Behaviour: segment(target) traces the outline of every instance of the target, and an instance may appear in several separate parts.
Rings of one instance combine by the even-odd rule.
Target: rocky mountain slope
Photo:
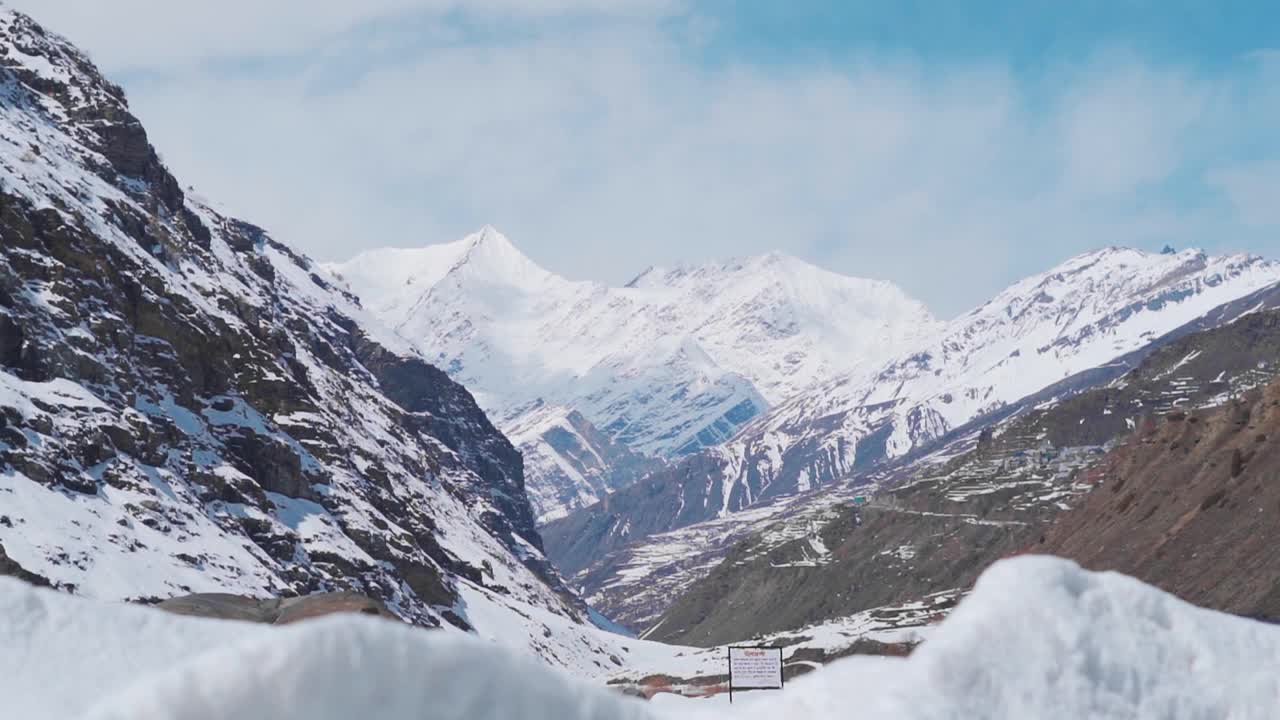
[[[953,451],[970,443],[964,439],[885,478],[881,490],[864,489],[868,503],[798,511],[811,517],[809,533],[791,537],[771,528],[739,541],[704,578],[688,585],[677,601],[653,623],[648,637],[691,644],[715,644],[844,616],[878,606],[906,602],[940,591],[967,588],[984,569],[1002,557],[1027,551],[1067,555],[1098,567],[1139,574],[1197,603],[1232,611],[1263,612],[1274,610],[1261,599],[1280,576],[1264,562],[1271,537],[1257,525],[1265,522],[1268,495],[1254,487],[1265,474],[1266,421],[1280,374],[1280,310],[1252,313],[1226,326],[1181,337],[1154,351],[1134,370],[1100,387],[1049,403],[980,432],[971,450]],[[1252,595],[1233,602],[1205,591],[1216,584],[1178,585],[1196,575],[1196,567],[1220,580],[1227,574],[1255,584]],[[1152,553],[1186,525],[1210,495],[1214,506],[1234,490],[1227,512],[1204,513],[1194,529],[1159,554],[1166,564],[1152,566]],[[1254,456],[1264,460],[1245,481],[1239,479]],[[1228,571],[1244,562],[1250,572]]]
[[[751,421],[731,441],[680,461],[611,496],[609,504],[592,506],[546,526],[543,534],[556,565],[568,573],[579,572],[608,554],[644,538],[734,512],[765,501],[856,477],[887,460],[908,456],[968,424],[1004,413],[1049,386],[1070,383],[1086,387],[1107,375],[1106,369],[1182,328],[1212,327],[1257,308],[1280,282],[1280,264],[1251,256],[1211,257],[1196,251],[1157,254],[1109,247],[1071,259],[1052,270],[1015,284],[981,307],[953,321],[926,342],[872,372],[853,373],[812,387]]]
[[[1118,571],[1137,577],[1193,603],[1238,614],[1280,619],[1280,530],[1274,518],[1280,507],[1280,441],[1280,383],[1276,382],[1236,397],[1214,411],[1170,412],[1164,422],[1143,424],[1134,440],[1112,455],[1100,486],[1046,530],[1039,550],[1077,560],[1087,567]]]
[[[722,443],[756,415],[815,383],[858,368],[872,368],[933,332],[937,325],[924,307],[890,284],[840,276],[778,254],[691,267],[648,270],[624,287],[566,280],[536,265],[495,229],[487,228],[458,242],[415,249],[370,251],[331,269],[380,317],[471,390],[499,427],[514,438],[526,456],[528,481],[539,518],[548,521],[591,502],[635,477],[636,459],[627,455],[618,467],[610,459],[612,445],[649,458],[670,459]],[[575,415],[574,429],[561,422],[552,425],[579,435],[569,451],[543,430],[547,419]],[[581,456],[594,455],[601,469],[581,467]]]
[[[195,592],[228,592],[263,597],[347,589],[366,593],[411,622],[517,637],[552,661],[580,668],[608,665],[609,639],[586,624],[587,608],[566,590],[545,559],[524,488],[521,455],[491,424],[466,390],[367,315],[354,297],[331,284],[316,265],[254,226],[227,216],[184,190],[160,161],[119,88],[101,76],[83,53],[23,15],[0,7],[0,570],[78,594],[111,599],[158,599]],[[540,618],[560,618],[565,627],[552,637]]]

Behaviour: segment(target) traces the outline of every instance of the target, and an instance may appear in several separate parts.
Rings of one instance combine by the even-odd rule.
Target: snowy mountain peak
[[[932,323],[932,315],[924,304],[913,299],[894,283],[833,272],[781,251],[772,251],[760,255],[737,257],[722,261],[697,264],[683,264],[670,267],[651,266],[626,285],[632,288],[665,288],[730,283],[741,284],[742,293],[770,287],[782,288],[792,300],[812,305],[838,294],[841,301],[851,301],[861,304],[875,303],[894,304],[907,308],[920,319]]]
[[[393,326],[398,326],[421,298],[450,276],[462,276],[462,282],[504,283],[524,287],[537,287],[560,279],[535,263],[525,255],[502,233],[489,224],[457,241],[411,248],[381,248],[366,251],[343,263],[327,263],[323,267],[359,293],[362,303]]]
[[[376,313],[472,391],[503,431],[526,436],[525,459],[557,457],[535,434],[525,433],[530,414],[548,406],[577,411],[609,440],[643,454],[670,457],[724,441],[753,416],[815,382],[861,367],[872,368],[932,333],[940,326],[927,309],[892,284],[843,276],[780,253],[670,268],[653,267],[622,288],[566,280],[537,266],[494,228],[485,228],[459,242],[426,248],[411,257],[383,250],[369,252],[334,268]],[[537,486],[542,471],[556,476],[554,492],[532,492],[535,500],[566,496],[563,466],[577,464],[573,457],[555,465],[526,464],[530,486]],[[544,518],[563,512],[564,508],[538,507]]]
[[[506,236],[490,225],[484,227],[458,242],[465,248],[459,260],[449,272],[467,271],[473,277],[483,278],[491,282],[507,282],[517,284],[540,284],[551,281],[567,282],[538,265],[516,247]]]
[[[83,66],[88,64],[87,57],[60,35],[46,31],[29,17],[0,2],[0,36],[9,52],[4,55],[2,64],[11,69],[23,69],[36,74],[47,80],[63,80],[67,75],[63,66],[68,63]]]

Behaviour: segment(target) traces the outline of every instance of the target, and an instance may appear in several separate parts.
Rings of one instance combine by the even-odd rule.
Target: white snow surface
[[[495,229],[488,227],[457,242],[414,249],[377,249],[328,268],[343,279],[370,309],[468,388],[504,432],[527,430],[530,416],[548,406],[575,409],[612,438],[643,454],[669,456],[727,440],[749,418],[815,383],[852,370],[877,366],[939,327],[925,307],[889,283],[842,276],[778,253],[698,266],[648,270],[624,287],[567,280],[536,265]],[[526,452],[528,484],[536,488],[543,475],[562,475],[551,450],[536,450],[540,438],[521,432],[520,445]],[[533,493],[537,512],[546,519],[566,510],[545,493]],[[583,481],[583,494],[594,498],[600,493]]]
[[[11,715],[29,720],[85,718],[180,718],[184,720],[243,717],[326,719],[431,717],[435,720],[650,718],[826,718],[957,720],[979,717],[1000,720],[1272,718],[1280,704],[1280,628],[1193,607],[1154,588],[1118,574],[1085,572],[1071,562],[1048,557],[1023,557],[998,563],[981,578],[974,590],[910,658],[852,658],[838,661],[787,684],[782,692],[739,693],[730,707],[722,694],[709,701],[661,697],[648,705],[460,634],[424,631],[386,621],[355,616],[329,617],[282,628],[170,616],[151,609],[86,601],[0,579],[0,693]]]

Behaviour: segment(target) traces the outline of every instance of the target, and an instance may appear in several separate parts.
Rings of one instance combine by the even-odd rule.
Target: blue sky
[[[1275,45],[1280,24],[1280,5],[1273,2],[1166,0],[1162,2],[1129,0],[1060,2],[1046,0],[957,2],[905,0],[897,2],[845,2],[830,0],[790,3],[749,0],[738,2],[719,0],[704,5],[719,19],[722,32],[710,45],[720,54],[786,62],[822,57],[839,58],[879,52],[909,53],[930,62],[985,61],[1008,62],[1027,71],[1110,47],[1123,47],[1154,60],[1175,61],[1191,60],[1204,65],[1234,62],[1242,51]]]
[[[836,271],[893,280],[946,317],[964,311],[1016,279],[1098,245],[1201,247],[1213,252],[1247,251],[1280,257],[1280,26],[1280,2],[804,2],[641,0],[623,4],[600,0],[415,0],[177,3],[154,0],[10,0],[84,47],[126,90],[157,146],[183,182],[321,260],[339,260],[368,247],[417,245],[452,240],[488,222],[500,228],[536,261],[569,277],[622,283],[645,267],[781,250]]]

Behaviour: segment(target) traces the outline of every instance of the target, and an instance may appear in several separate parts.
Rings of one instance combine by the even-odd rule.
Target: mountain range
[[[1103,368],[1214,311],[1219,324],[1257,308],[1248,299],[1280,283],[1280,264],[1254,256],[1212,257],[1194,250],[1164,254],[1108,247],[1076,257],[1048,271],[1016,283],[980,307],[948,323],[897,358],[871,370],[845,374],[806,389],[745,425],[732,440],[679,461],[610,496],[609,502],[585,508],[544,527],[543,534],[555,563],[567,573],[579,572],[613,552],[645,537],[739,511],[767,500],[850,479],[880,463],[918,451],[968,423],[1005,411],[1045,388]]]
[[[475,393],[478,402],[524,453],[531,500],[544,523],[591,504],[608,493],[673,460],[728,441],[750,420],[808,387],[856,368],[873,368],[933,333],[938,324],[925,307],[889,283],[842,276],[780,254],[670,269],[650,268],[623,287],[567,280],[536,265],[495,229],[486,228],[457,242],[414,249],[373,250],[328,268],[394,331]]]
[[[273,599],[348,590],[379,612],[446,633],[470,632],[635,691],[681,667],[705,686],[717,684],[723,644],[761,636],[786,645],[797,667],[860,651],[906,652],[921,628],[949,610],[993,560],[1039,548],[1134,572],[1173,591],[1237,612],[1275,612],[1277,592],[1263,580],[1233,587],[1220,562],[1234,558],[1270,573],[1266,475],[1273,468],[1280,338],[1280,263],[1253,256],[1103,247],[1017,282],[970,312],[943,322],[892,283],[840,275],[780,253],[644,271],[623,286],[566,279],[538,265],[492,226],[451,243],[368,251],[344,263],[321,264],[183,186],[163,163],[123,94],[80,50],[22,14],[0,8],[0,574],[102,600],[173,606],[214,592]]]
[[[987,566],[1006,556],[1027,552],[1061,554],[1098,569],[1120,569],[1212,608],[1273,616],[1279,607],[1267,596],[1277,577],[1266,568],[1271,532],[1263,528],[1270,489],[1256,485],[1271,466],[1268,425],[1280,371],[1280,295],[1274,292],[1264,308],[1227,324],[1161,341],[1128,371],[1070,395],[1040,400],[1017,414],[969,430],[853,489],[833,488],[796,498],[770,522],[755,518],[726,552],[711,553],[712,543],[703,543],[702,558],[724,558],[702,576],[685,566],[669,574],[655,567],[650,574],[682,588],[650,623],[650,639],[697,644],[802,626],[942,592],[963,592]],[[639,584],[605,595],[628,598],[627,611],[599,603],[630,623],[644,610],[646,590]],[[652,558],[677,535],[707,535],[701,524],[650,539],[644,550]],[[1258,568],[1227,583],[1229,557]],[[1215,596],[1212,582],[1191,582],[1215,576],[1226,584]],[[643,575],[641,568],[632,566],[624,575]]]

